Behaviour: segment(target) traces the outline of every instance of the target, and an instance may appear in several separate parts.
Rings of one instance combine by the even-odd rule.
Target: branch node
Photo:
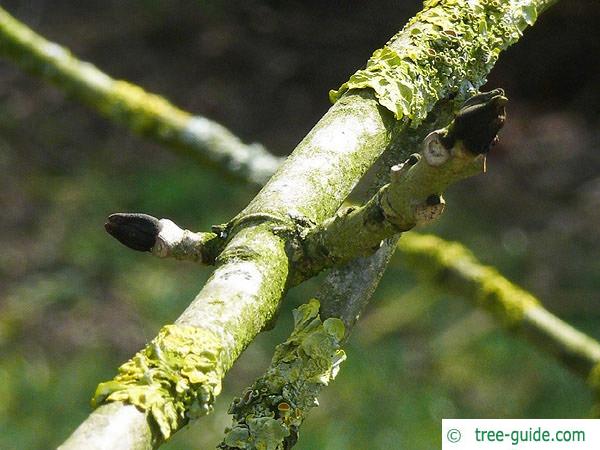
[[[154,245],[152,249],[152,253],[157,256],[163,258],[167,257],[170,253],[174,245],[175,245],[183,240],[186,233],[190,231],[184,230],[168,219],[161,219],[159,222],[159,232]]]
[[[445,209],[445,202],[441,194],[447,187],[456,182],[485,170],[485,154],[505,120],[505,107],[507,100],[502,89],[476,95],[465,103],[455,118],[448,126],[429,133],[423,140],[420,154],[412,154],[405,162],[392,166],[390,170],[391,182],[383,187],[363,206],[338,213],[317,226],[307,229],[302,236],[304,255],[309,270],[317,271],[328,266],[343,264],[356,257],[371,254],[379,248],[382,241],[397,233],[407,231],[417,226],[427,224],[439,218]]]

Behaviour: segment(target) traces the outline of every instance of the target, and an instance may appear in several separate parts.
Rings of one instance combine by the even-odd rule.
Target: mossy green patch
[[[336,91],[330,91],[330,100],[335,103],[348,90],[369,88],[373,90],[381,105],[390,110],[398,120],[404,119],[413,126],[420,124],[437,101],[450,95],[476,89],[486,82],[486,77],[496,61],[500,52],[518,40],[524,29],[534,23],[540,11],[548,2],[538,0],[520,1],[476,0],[467,2],[460,0],[431,0],[425,2],[424,7],[409,23],[382,48],[375,51],[364,69],[358,71]]]
[[[336,375],[339,365],[345,358],[345,353],[339,348],[344,336],[344,325],[340,319],[330,318],[322,322],[319,315],[320,305],[316,298],[294,310],[294,330],[288,339],[277,347],[271,364],[267,372],[245,391],[241,398],[236,398],[229,411],[234,417],[232,426],[226,430],[226,436],[219,449],[241,449],[280,450],[294,444],[297,437],[297,431],[309,409],[318,405],[317,398],[322,387],[327,385]]]
[[[209,331],[191,326],[169,325],[163,327],[156,338],[130,360],[121,366],[118,374],[113,380],[99,384],[92,401],[94,407],[107,402],[119,401],[134,405],[149,413],[150,417],[155,421],[164,439],[168,438],[192,418],[206,414],[211,411],[215,396],[220,393],[222,376],[219,362],[222,349],[218,338]]]
[[[105,97],[98,97],[97,108],[107,116],[127,126],[136,133],[143,135],[154,135],[163,140],[171,139],[178,134],[178,130],[191,118],[190,114],[175,107],[163,97],[146,92],[141,88],[128,82],[116,79]]]

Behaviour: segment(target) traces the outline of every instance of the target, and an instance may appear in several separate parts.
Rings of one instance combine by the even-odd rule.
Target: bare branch
[[[435,236],[408,233],[399,241],[399,247],[409,268],[432,284],[444,291],[465,297],[476,305],[485,309],[504,326],[510,330],[525,334],[529,338],[541,349],[554,355],[564,364],[587,379],[600,365],[600,343],[569,325],[545,309],[541,303],[533,295],[512,283],[501,275],[493,268],[481,264],[470,251],[457,242],[447,242]]]
[[[105,230],[124,245],[134,250],[149,252],[161,258],[172,258],[197,262],[213,266],[216,258],[224,246],[225,240],[223,235],[210,232],[193,232],[182,229],[169,219],[157,219],[150,215],[137,213],[117,213],[110,215],[105,225]]]
[[[443,191],[451,184],[464,178],[483,172],[485,165],[485,154],[497,139],[497,133],[504,124],[506,99],[502,90],[476,95],[468,100],[455,118],[447,127],[430,133],[424,140],[421,153],[411,155],[405,163],[392,167],[390,183],[384,186],[364,206],[347,208],[321,224],[305,231],[303,244],[313,269],[346,263],[357,256],[368,255],[380,246],[381,241],[394,235],[433,221],[440,216],[444,208]]]
[[[147,92],[140,87],[123,80],[115,80],[91,64],[79,60],[67,49],[40,36],[0,8],[0,54],[16,63],[26,71],[50,81],[66,93],[78,99],[112,121],[119,123],[136,133],[159,142],[202,163],[220,168],[224,173],[257,186],[264,184],[283,160],[271,154],[260,144],[245,144],[222,125],[200,116],[195,116],[175,106],[161,96]]]

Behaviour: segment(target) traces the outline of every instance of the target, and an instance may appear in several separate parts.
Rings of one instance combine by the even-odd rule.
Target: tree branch
[[[0,54],[15,63],[28,72],[51,82],[69,95],[75,97],[107,118],[123,125],[135,133],[157,141],[204,164],[220,167],[224,173],[257,186],[263,185],[281,163],[282,159],[271,154],[260,144],[245,144],[222,125],[200,116],[194,116],[176,107],[162,97],[145,91],[140,87],[123,80],[115,80],[91,64],[79,60],[67,49],[42,37],[14,18],[0,7]]]
[[[390,184],[383,186],[364,206],[347,208],[321,224],[306,230],[303,244],[312,268],[344,264],[358,256],[368,255],[380,246],[381,241],[396,234],[433,221],[443,213],[444,203],[441,194],[450,184],[485,170],[485,155],[497,138],[497,133],[504,124],[506,98],[501,88],[490,92],[477,95],[468,100],[452,122],[445,128],[430,133],[423,141],[421,154],[414,153],[405,163],[392,167]]]
[[[541,349],[557,357],[563,364],[590,381],[598,389],[598,376],[600,365],[600,343],[569,325],[545,309],[533,295],[510,282],[491,267],[482,265],[471,252],[457,242],[447,242],[435,236],[408,233],[399,241],[399,249],[404,257],[407,267],[414,271],[428,283],[448,292],[468,299],[486,310],[504,326],[514,332],[522,333]]]
[[[481,153],[488,151],[504,121],[506,100],[501,89],[475,96],[467,101],[454,120],[445,128],[431,133],[424,139],[422,155],[413,154],[407,163],[408,167],[396,166],[392,171],[392,182],[384,186],[366,205],[338,215],[307,231],[303,243],[312,258],[326,258],[334,264],[355,259],[357,249],[362,253],[371,252],[380,247],[382,240],[441,214],[441,199],[439,195],[449,184],[482,170],[484,161]],[[270,367],[232,405],[229,411],[233,416],[233,422],[219,448],[228,450],[261,448],[288,449],[296,444],[299,428],[309,410],[318,404],[317,398],[320,392],[334,377],[344,356],[341,346],[360,314],[390,257],[397,237],[385,243],[374,261],[359,261],[364,287],[340,301],[340,288],[348,284],[334,277],[325,284],[326,298],[336,299],[324,308],[331,317],[321,322],[318,300],[314,300],[296,310],[293,315],[309,316],[299,321],[295,319],[295,328],[288,340],[277,347]],[[432,196],[436,196],[437,202],[427,201]],[[356,242],[360,246],[349,250]]]
[[[167,423],[170,433],[188,421],[191,415],[189,406],[199,403],[199,411],[206,411],[218,389],[212,382],[223,375],[241,351],[272,315],[286,287],[290,261],[284,247],[292,239],[274,233],[274,227],[291,228],[299,219],[319,222],[331,215],[356,182],[390,141],[390,126],[371,95],[351,93],[340,98],[337,103],[300,145],[288,163],[240,216],[218,261],[219,267],[195,301],[173,327],[167,327],[147,349],[123,367],[115,382],[128,386],[128,401],[149,412],[150,422],[161,426],[155,413],[163,399],[158,402],[139,403],[141,396],[135,396],[138,386],[148,394],[155,392],[155,382],[168,391],[186,390],[177,382],[187,380],[196,394],[189,405],[187,398],[169,401],[177,414],[163,414],[170,419],[176,416],[176,422]],[[394,104],[409,105],[400,113],[374,85],[382,85],[376,80],[369,80],[359,87],[356,75],[347,87],[354,89],[370,87],[377,92],[377,100],[396,115],[405,126],[418,124],[438,100],[451,93],[479,86],[496,59],[498,52],[516,40],[527,23],[532,23],[537,13],[536,6],[544,9],[550,2],[539,1],[526,4],[473,2],[468,5],[428,3],[424,13],[411,22],[405,33],[397,36],[373,59],[367,74],[375,74],[374,65],[381,64],[390,71],[385,74],[390,85],[405,86],[399,96],[391,95]],[[85,422],[65,444],[65,448],[102,446],[102,439]],[[195,332],[189,328],[199,328],[208,363],[197,354],[199,350],[194,344],[183,356],[175,352],[184,347],[187,337],[195,342]],[[406,72],[414,69],[432,73],[415,74],[412,85],[406,87]],[[154,445],[169,436],[150,430]],[[465,62],[459,58],[465,55],[478,55],[473,61]],[[478,33],[483,25],[488,31],[484,38]],[[134,415],[128,420],[140,424],[140,417]],[[130,422],[122,421],[119,426],[126,430]],[[177,380],[171,377],[173,373],[183,375]],[[201,373],[207,377],[195,383]],[[101,406],[96,414],[108,410]]]
[[[309,411],[318,405],[318,395],[335,377],[346,355],[341,348],[376,287],[391,256],[397,237],[385,243],[375,254],[367,258],[358,258],[346,266],[333,270],[321,288],[318,296],[331,301],[322,303],[319,314],[319,301],[314,298],[294,311],[294,330],[285,342],[277,346],[272,361],[265,373],[255,380],[253,384],[243,392],[241,397],[234,400],[228,412],[233,415],[232,425],[225,430],[225,437],[218,447],[223,450],[268,448],[273,450],[290,449],[296,444],[300,427]],[[346,295],[344,304],[335,300]]]
[[[349,292],[337,293],[349,296],[349,303],[329,305],[329,313],[318,314],[318,300],[312,300],[293,313],[306,318],[301,321],[295,320],[295,327],[289,338],[278,346],[269,368],[231,405],[229,413],[233,415],[232,425],[226,429],[225,437],[219,448],[225,450],[266,448],[290,450],[297,441],[299,428],[310,409],[318,405],[317,397],[324,386],[334,379],[345,356],[341,347],[348,336],[370,293],[366,292],[370,285],[357,293]],[[503,277],[493,268],[481,265],[468,250],[458,243],[449,243],[435,236],[404,233],[398,245],[410,268],[425,279],[424,285],[434,285],[447,292],[465,297],[487,310],[511,332],[524,335],[543,351],[555,356],[558,360],[584,378],[600,398],[600,343],[569,325],[548,311],[531,295]],[[369,269],[383,265],[392,253],[387,250],[398,241],[392,238],[375,255],[382,263],[366,263],[376,258],[361,258],[352,264],[359,263],[368,275]],[[335,290],[347,284],[343,281],[329,286],[327,290]],[[322,321],[321,317],[343,317],[339,323],[330,318]]]
[[[245,390],[241,398],[236,398],[228,411],[234,416],[233,426],[226,432],[226,436],[218,448],[227,450],[232,449],[270,449],[291,448],[297,441],[299,427],[304,419],[304,414],[313,407],[318,405],[317,398],[322,388],[335,378],[340,363],[346,358],[340,346],[345,334],[344,323],[336,317],[321,321],[319,314],[320,303],[314,298],[310,302],[294,310],[294,330],[285,342],[277,346],[271,364],[264,375],[257,379],[251,387]]]
[[[208,232],[193,232],[182,229],[169,219],[157,219],[147,214],[131,213],[115,213],[110,216],[105,224],[106,231],[124,245],[134,250],[149,252],[161,258],[174,258],[180,260],[187,260],[210,265],[214,264],[225,243],[224,235]]]
[[[220,392],[220,380],[241,352],[272,317],[287,287],[290,264],[286,250],[286,238],[272,228],[293,227],[294,222],[288,212],[311,209],[304,203],[315,202],[318,196],[313,189],[323,192],[326,183],[330,195],[324,198],[319,209],[311,214],[312,221],[333,213],[356,182],[361,173],[368,168],[385,146],[389,135],[386,121],[372,96],[362,93],[347,96],[336,103],[298,148],[293,156],[263,191],[271,194],[257,197],[248,209],[238,217],[228,237],[228,243],[217,259],[217,269],[194,301],[173,326],[167,326],[144,350],[122,367],[114,381],[99,386],[97,401],[124,401],[138,406],[140,415],[148,417],[150,426],[151,445],[157,445],[190,420],[210,410],[215,396]],[[94,433],[97,414],[105,416],[105,408],[101,407],[64,443],[64,448],[74,448],[102,446],[103,437]],[[305,191],[307,196],[289,194],[281,187],[282,180],[289,180],[291,186]],[[318,168],[303,167],[302,160],[313,159]],[[337,166],[347,167],[355,177],[337,171]],[[192,379],[187,376],[190,361],[195,370]],[[305,170],[310,170],[314,176],[304,181]],[[181,396],[178,389],[198,394]],[[127,428],[128,424],[122,421],[112,425]],[[132,415],[129,419],[135,424],[142,422]],[[197,342],[199,346],[192,346],[189,342]],[[182,347],[187,353],[178,353]]]
[[[226,173],[232,171],[249,184],[261,184],[273,173],[282,160],[260,151],[261,147],[255,144],[244,149],[242,142],[219,125],[200,117],[195,117],[172,106],[155,94],[145,92],[142,88],[123,81],[115,81],[90,64],[80,61],[65,48],[48,41],[17,21],[0,8],[0,52],[29,72],[50,81],[70,95],[84,102],[109,119],[119,122],[131,129],[185,154],[202,163],[212,160]],[[75,443],[80,439],[90,446],[91,433],[105,434],[98,427],[110,429],[114,442],[105,441],[107,448],[117,448],[117,443],[124,448],[142,448],[155,439],[151,434],[145,416],[137,414],[134,406],[123,406],[119,401],[98,408],[70,441]],[[335,269],[327,276],[320,298],[333,300],[323,303],[322,307],[336,303],[335,298],[356,298],[355,304],[365,305],[374,290],[393,251],[393,247],[388,247],[384,264],[377,256],[357,259],[344,268]],[[191,245],[173,246],[177,249],[163,251],[149,250],[154,254],[166,256],[179,255],[184,259],[207,261],[205,257],[199,257],[191,240]],[[123,110],[120,115],[117,108],[103,106],[118,99],[118,90],[105,87],[110,84],[124,88],[129,86],[138,100],[132,101],[121,96],[118,107]],[[155,119],[157,129],[174,131],[167,133],[158,133],[151,130],[142,131],[136,125]],[[162,113],[147,110],[140,105],[165,104]],[[356,319],[359,313],[338,303],[339,316],[345,310]],[[180,122],[172,119],[186,117],[189,126],[182,126]],[[140,436],[138,444],[129,444],[131,437]],[[142,251],[147,251],[148,244],[142,244]],[[136,244],[124,244],[136,250]],[[118,232],[111,232],[109,224],[107,230],[117,237]],[[103,445],[98,438],[95,443]],[[130,429],[122,426],[129,423]],[[250,170],[243,170],[246,164]]]

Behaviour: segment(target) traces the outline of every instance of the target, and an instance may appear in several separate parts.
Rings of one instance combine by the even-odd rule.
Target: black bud
[[[475,154],[483,154],[488,152],[493,144],[499,131],[503,127],[506,116],[505,106],[508,101],[502,89],[496,89],[489,92],[477,94],[466,101],[454,120],[451,126],[448,134],[445,138],[451,146],[457,140],[462,140],[467,150]]]
[[[468,99],[464,102],[461,109],[463,109],[471,106],[480,105],[489,102],[493,97],[500,96],[505,96],[505,92],[502,88],[498,88],[488,92],[480,92],[474,95]]]
[[[124,245],[134,250],[141,251],[150,251],[155,244],[159,231],[159,221],[154,217],[146,214],[134,213],[116,213],[109,216],[105,226],[106,231]]]

